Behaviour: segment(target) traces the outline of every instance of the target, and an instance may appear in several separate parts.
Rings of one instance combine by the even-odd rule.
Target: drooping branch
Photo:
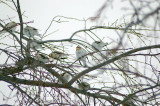
[[[138,93],[152,89],[157,87],[160,86],[159,84],[156,84],[156,85],[146,88],[140,90],[128,95],[124,100],[115,105],[115,106],[119,106],[119,105],[124,103]]]
[[[81,93],[82,94],[96,98],[99,98],[109,101],[113,100],[111,101],[116,102],[120,102],[122,101],[118,99],[113,97],[101,95],[100,94],[90,93],[86,91],[80,90],[76,88],[74,88],[70,86],[67,85],[69,84],[61,84],[50,82],[37,81],[29,80],[22,79],[10,77],[8,76],[4,76],[0,74],[0,80],[7,82],[8,82],[9,79],[12,83],[20,84],[29,85],[36,86],[51,87],[66,88],[72,91],[73,92]]]
[[[17,84],[16,81],[12,81],[16,79],[11,77],[5,76],[0,74],[0,80],[4,81],[9,83],[19,90],[20,92],[24,94],[30,99],[38,105],[41,106],[38,102],[37,102],[29,95],[23,90],[18,86],[15,84]]]

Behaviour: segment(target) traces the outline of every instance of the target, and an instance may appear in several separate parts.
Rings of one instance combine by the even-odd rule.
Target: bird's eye
[[[34,28],[33,28],[33,30],[38,30]]]
[[[41,58],[45,58],[45,56],[41,54],[39,54],[43,57]]]

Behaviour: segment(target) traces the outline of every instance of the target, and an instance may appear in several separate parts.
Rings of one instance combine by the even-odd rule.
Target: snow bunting
[[[86,51],[82,48],[79,46],[77,46],[76,49],[76,54],[77,60],[78,58],[80,63],[82,66],[81,61],[83,62],[83,66],[87,67],[85,66],[87,66],[86,61],[87,56],[86,55]]]
[[[33,40],[28,40],[27,45],[29,48],[37,50],[39,49],[43,49],[43,47],[37,42],[39,41]]]
[[[30,38],[30,37],[34,37],[35,35],[40,36],[39,32],[38,34],[38,29],[34,28],[35,27],[26,26],[23,31],[24,34]]]
[[[12,32],[15,31],[17,27],[17,23],[13,21],[10,22],[5,25],[5,28],[0,31],[0,35],[1,33],[5,33],[7,29],[8,30]]]
[[[49,58],[45,55],[43,54],[37,53],[35,57],[35,59],[44,63],[45,63],[49,62]]]
[[[91,87],[90,86],[87,82],[82,82],[78,84],[78,88],[81,90],[87,90]]]
[[[65,72],[61,74],[64,78],[65,80],[69,81],[71,77],[71,75],[66,72]]]
[[[67,55],[63,53],[58,51],[53,51],[55,52],[51,52],[49,55],[49,57],[50,57],[57,60],[62,59],[66,59],[65,55],[66,56]]]
[[[92,48],[97,50],[100,51],[103,47],[107,45],[109,43],[105,43],[101,41],[94,41],[92,44]]]
[[[129,70],[129,59],[128,61],[127,57],[125,57],[121,58],[118,62],[119,62],[119,64],[123,70]]]

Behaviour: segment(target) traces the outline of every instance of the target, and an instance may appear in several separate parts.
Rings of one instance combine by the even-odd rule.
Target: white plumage
[[[107,45],[109,43],[105,43],[101,41],[94,41],[92,44],[92,48],[97,50],[100,51],[103,47]]]
[[[128,57],[124,57],[120,59],[119,62],[119,63],[123,70],[129,70],[129,62],[127,58]]]
[[[68,58],[64,56],[68,55],[58,51],[53,51],[55,52],[51,52],[49,55],[49,57],[50,57],[57,60],[61,59],[65,59]]]
[[[6,24],[4,29],[1,30],[0,33],[1,34],[6,32],[6,30],[10,30],[11,32],[15,31],[17,27],[17,23],[13,21],[10,22]]]
[[[66,72],[65,72],[63,74],[62,72],[62,76],[64,77],[64,80],[65,78],[68,82],[71,77],[71,75]]]
[[[29,40],[27,43],[27,47],[28,45],[31,49],[35,49],[35,50],[39,49],[43,49],[43,47],[35,40]]]
[[[78,84],[78,88],[81,90],[87,90],[91,87],[90,86],[87,82],[82,82]]]
[[[45,63],[49,62],[49,58],[45,55],[43,54],[37,53],[35,57],[35,59],[44,63]]]
[[[87,56],[86,55],[86,51],[82,48],[79,46],[77,46],[76,49],[76,54],[77,60],[78,58],[80,62],[81,60],[80,65],[82,61],[83,65],[83,66],[87,66],[86,62]]]
[[[40,36],[39,32],[38,34],[38,29],[34,28],[35,27],[26,26],[23,31],[24,34],[30,38],[30,37],[34,37],[35,35]]]

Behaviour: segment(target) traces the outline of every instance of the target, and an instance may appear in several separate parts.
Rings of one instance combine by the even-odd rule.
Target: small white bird
[[[51,52],[49,55],[49,57],[50,57],[57,60],[63,59],[67,59],[68,58],[64,56],[68,55],[58,51],[53,51],[55,52]]]
[[[78,84],[78,88],[81,90],[86,90],[90,89],[90,85],[86,82],[82,82]]]
[[[70,80],[71,76],[71,75],[66,72],[65,72],[61,74],[64,78],[65,79],[68,81]]]
[[[59,74],[68,82],[70,80],[71,76],[69,73],[65,72],[61,73],[63,74]],[[57,82],[62,84],[62,81],[58,80],[59,81]]]
[[[85,50],[79,46],[77,46],[76,49],[76,54],[77,60],[78,58],[80,63],[82,66],[81,61],[83,62],[83,66],[86,67],[87,66],[86,61],[87,55],[86,57],[87,54]]]
[[[45,55],[43,54],[37,53],[35,57],[35,59],[44,63],[48,63],[49,62],[49,58]]]
[[[92,44],[92,48],[99,51],[105,46],[109,44],[107,43],[105,43],[101,41],[94,41]]]
[[[35,28],[30,26],[26,26],[23,31],[24,34],[30,38],[30,37],[34,37],[35,35],[40,36],[39,31],[38,33],[38,29]]]
[[[120,66],[121,66],[123,70],[129,70],[129,59],[128,61],[127,57],[124,57],[122,58],[118,61]]]
[[[4,30],[3,28],[0,32],[0,34],[7,32],[5,31],[8,30],[12,32],[14,32],[15,31],[17,27],[17,23],[13,21],[10,22],[6,24]]]
[[[27,48],[28,47],[35,50],[42,49],[44,48],[35,40],[28,40],[27,44]]]

